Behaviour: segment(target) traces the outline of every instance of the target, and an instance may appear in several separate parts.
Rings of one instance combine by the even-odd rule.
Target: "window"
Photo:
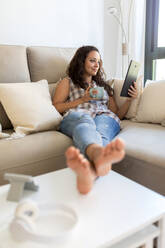
[[[165,33],[164,29],[165,23],[165,1],[163,0],[146,0],[146,24],[145,45],[145,82],[147,78],[148,79],[157,80],[165,79]]]

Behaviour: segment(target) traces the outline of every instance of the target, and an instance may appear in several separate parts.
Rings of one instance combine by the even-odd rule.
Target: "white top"
[[[76,210],[79,218],[79,222],[72,236],[67,240],[57,246],[59,248],[82,248],[107,247],[140,230],[148,225],[164,216],[165,212],[165,201],[164,197],[128,179],[112,171],[107,176],[99,178],[96,182],[91,192],[86,195],[82,195],[77,191],[76,184],[76,175],[69,169],[64,169],[55,172],[36,177],[36,181],[40,186],[39,192],[26,192],[24,199],[28,197],[39,203],[48,203],[52,202],[59,203],[64,203]],[[2,186],[0,189],[0,222],[7,221],[7,218],[14,210],[17,204],[5,201],[8,189],[8,186]],[[0,248],[12,247],[13,248],[27,248],[56,247],[50,245],[46,246],[35,244],[30,242],[22,244],[15,243],[10,237],[6,230],[0,232]]]

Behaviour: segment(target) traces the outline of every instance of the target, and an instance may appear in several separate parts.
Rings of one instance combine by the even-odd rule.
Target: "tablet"
[[[131,97],[128,94],[128,90],[133,83],[134,82],[137,80],[138,73],[140,68],[140,63],[137,62],[133,60],[131,60],[129,65],[125,79],[123,85],[120,95],[120,96],[125,97]]]

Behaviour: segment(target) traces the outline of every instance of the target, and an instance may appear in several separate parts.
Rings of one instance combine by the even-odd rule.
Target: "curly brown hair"
[[[85,71],[84,70],[84,66],[86,58],[91,51],[96,51],[100,54],[98,49],[96,47],[92,46],[82,46],[77,50],[70,63],[67,69],[67,74],[72,80],[75,85],[80,87],[84,89],[86,89],[87,86],[86,85],[84,82],[83,76]],[[111,96],[113,95],[113,90],[105,81],[105,74],[102,65],[102,61],[101,59],[100,64],[97,74],[94,76],[92,76],[92,80],[94,80],[98,86],[104,87],[110,97]]]

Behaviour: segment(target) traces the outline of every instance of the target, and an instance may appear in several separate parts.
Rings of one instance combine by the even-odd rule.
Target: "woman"
[[[129,90],[130,98],[126,99],[125,103],[119,108],[117,106],[113,94],[113,89],[104,81],[101,57],[97,48],[92,46],[83,46],[78,49],[75,54],[70,63],[67,71],[68,77],[61,80],[56,89],[53,101],[53,103],[56,108],[64,117],[60,125],[60,131],[72,138],[75,146],[76,147],[70,147],[66,152],[67,165],[77,173],[77,185],[79,192],[86,194],[91,190],[94,180],[99,176],[105,176],[111,169],[111,164],[120,161],[124,156],[124,144],[122,140],[118,139],[109,143],[120,131],[120,120],[124,117],[128,110],[131,102],[137,95],[136,82]],[[101,99],[97,97],[98,90],[97,86],[104,87],[103,91],[104,95]],[[92,97],[91,95],[91,88],[96,88]]]

